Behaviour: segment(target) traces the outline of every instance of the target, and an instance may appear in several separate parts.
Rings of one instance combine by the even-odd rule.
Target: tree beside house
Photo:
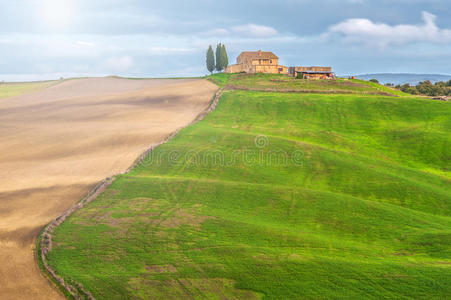
[[[206,58],[206,62],[207,70],[211,73],[215,70],[219,72],[220,72],[226,69],[228,65],[228,57],[226,48],[224,44],[219,43],[218,45],[217,43],[215,54],[211,45],[209,47],[207,51]]]

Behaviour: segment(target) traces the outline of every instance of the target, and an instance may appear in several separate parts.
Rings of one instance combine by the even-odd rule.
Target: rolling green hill
[[[68,281],[80,283],[98,299],[150,298],[155,299],[285,299],[376,298],[437,299],[449,297],[451,291],[451,103],[407,97],[368,95],[380,87],[357,82],[359,86],[349,94],[320,94],[269,92],[239,90],[225,91],[216,109],[202,121],[183,130],[171,141],[158,147],[143,163],[127,174],[118,176],[112,185],[97,199],[68,218],[56,231],[53,248],[48,257],[49,264]],[[248,86],[250,81],[260,81],[259,88],[274,89],[274,77],[268,76],[238,78],[227,75],[216,75],[213,79],[224,87]],[[324,93],[323,82],[309,82],[310,88]]]

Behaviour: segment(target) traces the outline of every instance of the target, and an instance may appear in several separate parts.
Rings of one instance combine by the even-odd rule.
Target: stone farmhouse
[[[236,64],[230,65],[225,69],[225,73],[259,73],[280,74],[284,74],[296,77],[302,74],[302,78],[309,79],[331,79],[335,77],[331,67],[292,67],[288,68],[285,66],[278,64],[279,58],[274,53],[260,50],[256,51],[244,51],[238,56]]]
[[[238,56],[237,60],[237,64],[231,65],[226,68],[225,73],[238,73],[242,72],[249,73],[262,73],[283,74],[287,74],[288,68],[284,66],[277,64],[279,59],[274,53],[259,50],[257,51],[247,51],[243,52]]]

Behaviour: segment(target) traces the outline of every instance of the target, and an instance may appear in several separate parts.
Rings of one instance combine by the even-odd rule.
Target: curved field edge
[[[42,256],[41,245],[43,237],[42,236],[45,230],[46,230],[44,227],[44,229],[39,235],[36,241],[36,245],[34,253],[36,263],[41,273],[48,281],[50,285],[68,299],[75,299],[71,293],[49,272],[48,267],[45,266],[45,260]]]
[[[295,173],[289,168],[279,177],[274,176],[276,168],[249,167],[244,164],[223,168],[210,164],[197,166],[182,160],[176,164],[151,164],[151,158],[128,174],[119,178],[110,189],[88,208],[78,212],[64,227],[65,237],[75,235],[82,238],[75,251],[90,249],[86,254],[95,256],[91,263],[106,275],[91,278],[97,289],[101,285],[109,292],[135,292],[144,299],[149,285],[156,291],[165,290],[148,276],[161,279],[169,288],[182,286],[170,278],[176,272],[186,275],[192,270],[218,276],[207,282],[208,287],[220,283],[218,277],[237,279],[236,288],[258,293],[247,296],[275,296],[266,290],[281,267],[289,270],[282,279],[287,297],[299,294],[299,289],[310,292],[309,297],[323,297],[332,291],[323,288],[327,283],[336,288],[336,295],[353,297],[426,297],[435,291],[446,295],[450,260],[449,246],[451,233],[449,181],[449,167],[443,159],[450,156],[446,133],[451,124],[444,117],[450,106],[426,100],[365,97],[302,95],[282,95],[240,91],[224,94],[219,109],[200,123],[188,128],[175,139],[152,152],[155,156],[179,149],[182,155],[194,147],[200,151],[215,149],[231,152],[230,145],[252,146],[257,135],[266,134],[270,141],[285,150],[292,150],[301,145],[308,160],[301,172]],[[119,265],[113,263],[116,256],[110,235],[114,236],[119,251],[146,256],[147,264],[142,266],[127,256]],[[121,263],[128,266],[136,277],[129,282],[119,276]],[[351,141],[360,141],[370,147],[380,150],[371,154],[365,146],[354,150]],[[75,253],[70,241],[59,248],[62,255]],[[197,281],[183,281],[183,286],[193,289],[199,287]],[[74,276],[87,276],[84,266],[78,265]],[[403,132],[401,140],[392,139],[392,130]],[[372,139],[358,131],[361,126],[376,137]],[[307,277],[305,282],[293,281],[296,273]],[[384,152],[391,154],[402,149],[400,157],[384,157]],[[341,282],[336,270],[344,270],[345,280]],[[125,291],[124,284],[131,284],[137,291]],[[355,112],[361,112],[361,123],[356,123]],[[303,183],[302,188],[295,189],[288,184]],[[234,263],[233,257],[239,258],[243,269]],[[71,261],[59,260],[64,269]],[[103,265],[99,259],[107,259],[112,264]],[[339,172],[345,169],[353,171],[341,176]],[[131,232],[130,240],[120,237]],[[292,124],[284,122],[282,116],[288,117]],[[177,250],[176,245],[186,252],[185,256]],[[157,229],[149,231],[149,221]],[[411,148],[426,143],[426,148]],[[258,280],[269,285],[258,286]],[[232,268],[232,274],[226,272],[227,267]],[[348,104],[348,112],[342,104]]]
[[[47,278],[52,287],[53,287],[69,299],[95,299],[81,284],[73,280],[66,280],[62,277],[48,264],[47,257],[48,253],[52,250],[52,244],[55,230],[69,217],[74,213],[97,198],[110,185],[111,185],[119,174],[116,174],[111,177],[107,177],[92,188],[82,200],[64,212],[58,217],[44,227],[36,241],[35,254],[36,262],[43,275]],[[202,112],[189,124],[176,130],[176,131],[170,134],[162,141],[158,144],[151,147],[144,151],[132,164],[128,169],[120,174],[126,174],[142,163],[156,147],[166,143],[176,136],[180,130],[198,122],[202,120],[207,114],[215,109],[218,103],[222,93],[222,89],[219,89],[214,95],[208,108]]]

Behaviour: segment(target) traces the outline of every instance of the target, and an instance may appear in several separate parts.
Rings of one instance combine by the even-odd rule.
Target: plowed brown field
[[[34,250],[36,238],[42,227],[78,201],[98,182],[104,178],[127,169],[138,156],[148,147],[161,141],[170,133],[194,120],[199,113],[206,109],[217,87],[208,81],[199,79],[175,80],[131,80],[112,78],[92,78],[66,81],[43,90],[15,97],[0,100],[0,299],[53,299],[61,297],[41,274],[34,260]]]

